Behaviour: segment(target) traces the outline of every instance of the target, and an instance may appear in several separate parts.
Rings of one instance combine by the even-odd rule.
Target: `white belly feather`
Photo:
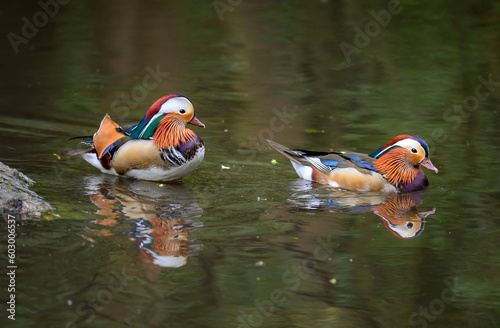
[[[205,149],[202,145],[197,151],[195,155],[191,160],[184,164],[179,166],[172,166],[167,168],[155,166],[145,169],[133,169],[125,173],[123,176],[131,177],[142,180],[157,181],[169,181],[178,180],[192,171],[197,168],[204,158]],[[88,153],[83,155],[82,154],[83,159],[104,173],[119,176],[113,168],[109,169],[103,168],[95,153]]]
[[[205,147],[200,147],[197,151],[195,155],[191,160],[184,164],[179,166],[173,166],[167,169],[160,167],[153,167],[146,169],[132,169],[123,175],[134,178],[143,180],[158,181],[169,181],[178,180],[192,171],[197,168],[202,161],[204,157],[205,151]]]

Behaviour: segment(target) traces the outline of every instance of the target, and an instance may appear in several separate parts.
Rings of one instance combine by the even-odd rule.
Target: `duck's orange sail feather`
[[[94,147],[97,153],[99,159],[101,159],[104,154],[104,151],[112,144],[119,139],[126,135],[118,131],[119,125],[112,120],[108,114],[103,119],[100,126],[99,130],[94,134],[93,139]]]

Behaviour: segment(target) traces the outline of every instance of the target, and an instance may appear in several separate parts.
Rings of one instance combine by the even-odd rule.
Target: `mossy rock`
[[[50,205],[46,202],[37,194],[29,189],[35,182],[24,174],[0,162],[0,212],[6,214],[11,214],[21,219],[24,219],[35,216],[41,216],[43,213],[53,209]]]

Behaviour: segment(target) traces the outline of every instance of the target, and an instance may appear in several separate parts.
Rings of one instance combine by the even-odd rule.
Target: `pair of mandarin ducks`
[[[97,132],[91,137],[85,137],[83,142],[90,147],[65,151],[67,155],[79,155],[103,173],[154,181],[169,181],[178,180],[195,169],[204,160],[205,148],[200,137],[186,126],[190,124],[205,127],[195,116],[194,108],[189,99],[179,94],[173,94],[161,98],[152,105],[139,123],[123,129],[106,114]],[[429,181],[420,166],[438,173],[429,158],[429,148],[426,142],[420,137],[408,135],[399,135],[374,152],[369,155],[355,152],[321,152],[302,150],[292,150],[275,142],[268,140],[271,146],[290,160],[296,172],[301,178],[344,190],[360,192],[406,193],[425,189]]]

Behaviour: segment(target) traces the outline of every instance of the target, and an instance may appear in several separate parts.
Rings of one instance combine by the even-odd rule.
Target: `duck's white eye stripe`
[[[192,108],[192,104],[191,103],[187,98],[183,97],[176,97],[170,99],[161,105],[159,112],[164,113],[181,112],[181,110],[185,110],[184,114],[185,113]]]
[[[423,153],[424,151],[422,147],[418,141],[409,138],[398,141],[395,145],[396,145],[407,149],[413,153],[418,153],[420,149]]]

